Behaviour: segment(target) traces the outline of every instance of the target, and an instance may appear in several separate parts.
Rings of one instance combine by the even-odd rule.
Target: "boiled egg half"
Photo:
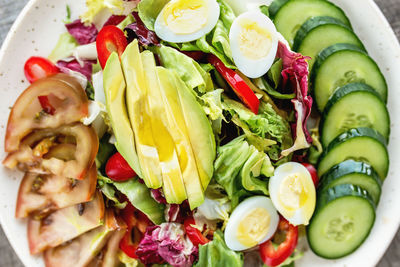
[[[279,216],[270,198],[263,196],[257,196],[253,197],[250,197],[239,204],[232,213],[228,221],[224,234],[226,244],[231,250],[238,251],[246,250],[264,242],[271,238],[275,232],[277,228],[279,220]]]
[[[295,162],[289,162],[281,165],[275,169],[274,176],[269,179],[269,188],[271,199],[278,212],[293,225],[308,225],[309,221],[313,214],[316,203],[316,190],[310,174],[304,166]]]
[[[250,78],[257,78],[266,74],[271,67],[276,57],[278,45],[278,35],[274,24],[269,18],[258,10],[254,10],[243,13],[235,19],[230,29],[229,38],[234,62],[238,69],[245,75]]]
[[[218,21],[220,13],[220,7],[216,0],[172,0],[166,4],[156,19],[154,28],[157,35],[159,37],[163,40],[169,42],[180,43],[193,41],[198,39],[212,31],[212,30],[216,25]]]

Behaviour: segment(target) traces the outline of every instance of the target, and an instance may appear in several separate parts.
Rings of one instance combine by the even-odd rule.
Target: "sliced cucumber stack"
[[[358,128],[354,129],[351,129],[335,138],[329,145],[321,156],[318,166],[318,173],[320,177],[327,172],[332,167],[348,159],[369,163],[376,171],[382,180],[384,180],[387,174],[389,165],[389,158],[386,146],[386,139],[376,131],[370,128]]]
[[[373,168],[368,164],[363,162],[359,162],[352,160],[347,160],[334,166],[325,174],[320,178],[320,183],[318,188],[319,192],[325,191],[330,188],[343,184],[350,184],[358,186],[367,191],[377,206],[380,198],[381,192],[382,181],[379,176]]]
[[[336,18],[341,21],[347,26],[351,27],[350,22],[342,10],[330,2],[321,0],[289,0],[285,1],[279,0],[273,3],[269,9],[270,15],[273,19],[277,29],[289,43],[292,46],[296,34],[305,21],[312,17],[319,16],[330,16]]]
[[[348,255],[357,249],[367,237],[375,221],[375,206],[374,202],[368,193],[360,187],[348,184],[342,184],[325,190],[320,193],[317,202],[316,210],[307,229],[307,235],[310,246],[315,253],[320,256],[325,258],[334,259]]]
[[[307,20],[297,32],[294,41],[293,49],[303,55],[311,57],[312,58],[308,61],[310,70],[312,67],[318,54],[325,48],[338,43],[346,43],[355,45],[364,51],[365,49],[362,43],[354,33],[351,28],[341,21],[332,17],[323,16],[319,17],[314,17]]]
[[[390,129],[390,123],[389,114],[385,104],[375,90],[366,84],[358,83],[350,83],[336,90],[334,94],[330,98],[322,114],[321,128],[321,140],[324,147],[328,146],[331,141],[340,134],[352,128],[363,127],[368,127],[376,130],[388,140]]]
[[[366,83],[376,90],[385,102],[387,98],[387,85],[385,79],[378,66],[368,54],[357,46],[349,44],[336,44],[326,48],[318,54],[311,73],[311,82],[313,89],[316,102],[320,111],[322,112],[329,98],[336,89],[349,83],[357,82]]]

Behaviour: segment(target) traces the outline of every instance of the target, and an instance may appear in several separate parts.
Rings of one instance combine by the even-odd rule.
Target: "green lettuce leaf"
[[[161,59],[163,66],[168,69],[175,70],[181,79],[192,89],[196,89],[199,93],[203,93],[214,90],[213,83],[210,74],[201,67],[196,61],[182,53],[173,48],[162,45],[162,46],[156,49]]]
[[[142,0],[138,5],[138,12],[139,16],[145,25],[149,30],[154,31],[154,24],[156,20],[158,15],[166,4],[170,1],[168,0]]]
[[[229,111],[234,117],[235,113],[239,118],[242,121],[247,125],[251,132],[260,137],[265,138],[276,140],[277,142],[282,143],[286,136],[291,135],[289,126],[285,120],[279,115],[275,111],[271,105],[260,100],[259,112],[257,115],[240,103],[236,101],[224,97],[224,102],[225,109]]]
[[[226,245],[224,241],[223,235],[221,231],[216,231],[214,234],[213,241],[210,242],[204,245],[199,245],[199,261],[193,266],[198,267],[204,267],[202,266],[215,267],[225,266],[234,267],[243,267],[243,254],[241,253],[235,252],[229,249]]]
[[[130,15],[127,15],[125,19],[117,25],[118,28],[122,30],[123,30],[130,24],[134,23],[135,21],[135,19],[132,14],[128,14]]]
[[[231,200],[235,200],[231,206],[235,206],[240,198],[248,193],[269,195],[268,186],[268,181],[263,177],[270,177],[273,175],[274,169],[267,154],[260,151],[246,141],[244,135],[233,140],[227,144],[218,148],[218,156],[214,165],[215,168],[214,177],[219,184],[223,186],[228,195]]]
[[[61,34],[58,41],[56,45],[49,56],[48,57],[49,60],[55,63],[59,60],[72,56],[73,52],[78,45],[79,45],[73,36],[72,36],[68,32]]]
[[[114,207],[121,209],[125,208],[127,203],[126,202],[122,202],[117,198],[115,188],[111,183],[107,183],[108,180],[105,179],[109,179],[99,174],[98,175],[98,186],[106,198],[112,201]]]
[[[165,206],[155,201],[151,196],[149,190],[144,183],[142,183],[137,179],[133,179],[123,182],[115,182],[108,178],[103,176],[99,175],[99,180],[110,185],[113,185],[118,191],[126,196],[133,206],[148,216],[151,221],[156,224],[160,224],[165,221],[164,214],[164,210]]]
[[[123,13],[124,7],[124,1],[122,0],[86,0],[86,4],[87,8],[86,12],[80,17],[82,22],[86,24],[88,24],[92,23],[96,15],[103,11],[105,9],[107,9],[114,13],[119,14]]]

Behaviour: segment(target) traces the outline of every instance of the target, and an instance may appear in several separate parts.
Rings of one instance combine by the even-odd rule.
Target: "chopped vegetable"
[[[47,77],[60,72],[58,68],[53,63],[46,59],[41,57],[30,57],[26,62],[24,66],[24,70],[25,76],[30,83],[32,83],[39,79]]]
[[[115,26],[110,25],[102,28],[97,37],[96,42],[97,49],[99,61],[103,69],[104,69],[107,61],[112,52],[116,51],[120,57],[125,49],[127,45],[127,41],[125,36],[122,30]]]
[[[131,179],[136,176],[136,174],[129,165],[119,152],[118,152],[109,158],[105,168],[105,171],[108,177],[113,180],[119,182],[125,181]]]

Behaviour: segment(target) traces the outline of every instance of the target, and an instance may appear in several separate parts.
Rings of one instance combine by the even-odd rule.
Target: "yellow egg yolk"
[[[208,16],[208,6],[206,0],[178,0],[169,2],[165,7],[163,14],[164,21],[166,25],[170,30],[176,34],[188,34],[196,32],[205,26],[207,22]]]
[[[297,173],[285,176],[282,182],[279,189],[279,200],[287,212],[293,212],[302,207],[307,200],[308,196],[308,191],[306,186],[304,185],[303,180],[301,175]]]
[[[242,19],[240,22],[241,27],[241,31],[239,35],[239,46],[242,53],[245,57],[254,60],[256,60],[267,56],[272,46],[272,38],[270,33],[267,29],[260,27],[258,23],[247,19]]]
[[[239,225],[237,231],[236,236],[238,241],[243,245],[249,248],[254,246],[258,244],[267,234],[269,229],[270,221],[271,220],[270,215],[266,209],[260,208],[255,208],[250,211],[244,216]]]

